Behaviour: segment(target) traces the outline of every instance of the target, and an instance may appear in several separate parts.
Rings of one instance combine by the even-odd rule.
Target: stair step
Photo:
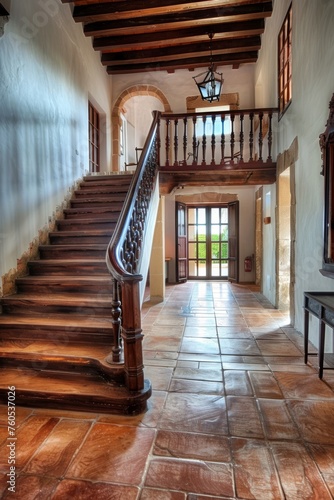
[[[133,174],[119,174],[115,175],[92,175],[84,176],[83,181],[81,182],[88,183],[99,185],[97,184],[105,185],[106,183],[110,183],[114,185],[125,184],[130,184],[133,178]]]
[[[100,294],[112,294],[112,281],[111,276],[101,275],[97,277],[93,276],[28,276],[16,279],[17,291],[25,293],[29,292],[34,293],[41,293],[45,294],[54,293],[66,293],[70,294],[75,293],[87,293],[95,295]]]
[[[78,246],[74,244],[68,245],[56,244],[58,245],[40,245],[39,250],[40,258],[51,259],[64,259],[73,257],[74,258],[84,259],[85,258],[105,258],[107,246],[103,243],[101,244],[85,244],[85,246]]]
[[[13,317],[9,315],[2,314],[0,317],[0,339],[5,340],[26,340],[47,339],[60,344],[68,345],[69,342],[79,342],[106,343],[112,346],[113,336],[113,331],[111,318],[93,317],[89,318],[80,316],[71,316],[64,314],[54,315],[34,316],[30,315]]]
[[[28,267],[30,276],[55,275],[63,274],[67,276],[72,275],[84,275],[82,276],[102,274],[110,276],[105,259],[90,259],[87,258],[83,259],[62,259],[44,260],[46,259],[32,261],[28,262]]]
[[[113,183],[106,184],[106,183],[97,184],[93,183],[81,183],[80,188],[74,191],[75,196],[99,196],[104,195],[106,196],[110,194],[114,195],[112,194],[121,195],[124,199],[129,189],[129,185],[127,184],[114,185]]]
[[[91,230],[92,228],[99,229],[109,229],[114,230],[116,225],[116,221],[111,221],[106,218],[102,218],[86,217],[87,218],[73,219],[64,219],[56,221],[57,231],[66,231]]]
[[[151,388],[149,382],[145,380],[145,386],[143,390],[130,394],[126,388],[117,384],[105,381],[101,376],[82,373],[62,373],[50,371],[42,371],[26,368],[9,368],[0,372],[0,396],[3,400],[7,395],[9,385],[14,385],[16,389],[15,394],[16,398],[15,402],[17,406],[52,408],[89,411],[96,413],[138,414],[146,409],[146,400],[151,396]]]
[[[117,221],[121,210],[116,210],[113,206],[101,207],[89,207],[91,206],[84,207],[64,209],[65,220],[76,218],[90,218],[97,217],[100,219],[104,218],[109,220],[113,222]]]
[[[96,230],[68,231],[60,231],[50,232],[49,235],[50,243],[53,244],[71,244],[84,245],[88,243],[101,243],[99,244],[105,243],[107,247],[113,233],[113,230],[103,229],[98,229]]]
[[[70,201],[70,205],[72,208],[89,207],[111,208],[114,210],[121,210],[124,203],[124,199],[115,199],[111,196],[108,198],[95,198],[97,199],[91,198],[74,198]]]
[[[3,314],[24,315],[31,313],[35,316],[38,315],[64,314],[83,315],[92,317],[99,316],[111,318],[111,306],[112,300],[111,296],[106,294],[102,295],[68,294],[52,293],[54,294],[46,294],[21,293],[7,296],[2,299],[2,304]]]

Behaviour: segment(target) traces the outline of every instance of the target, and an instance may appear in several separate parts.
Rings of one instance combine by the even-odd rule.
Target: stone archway
[[[131,98],[137,96],[151,96],[155,97],[161,101],[164,107],[164,112],[171,112],[171,107],[165,95],[156,87],[152,85],[142,84],[138,85],[135,85],[128,88],[123,91],[116,101],[112,113],[112,131],[113,143],[112,166],[112,171],[119,171],[120,142],[120,134],[121,120],[120,116],[125,103]]]

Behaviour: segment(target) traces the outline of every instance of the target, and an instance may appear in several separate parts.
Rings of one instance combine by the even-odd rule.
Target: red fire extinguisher
[[[244,261],[244,271],[247,272],[251,272],[252,270],[252,258],[251,256],[247,256]]]

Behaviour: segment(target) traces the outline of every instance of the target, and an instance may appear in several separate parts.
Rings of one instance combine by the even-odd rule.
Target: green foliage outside
[[[211,246],[212,252],[211,259],[228,259],[228,242],[222,240],[220,245],[219,242],[220,236],[216,234],[211,234],[211,241],[213,242]],[[201,234],[198,237],[198,254],[197,258],[202,260],[206,260],[206,242],[205,244],[206,239],[205,235]],[[227,240],[227,230],[222,233],[222,239],[226,237]]]

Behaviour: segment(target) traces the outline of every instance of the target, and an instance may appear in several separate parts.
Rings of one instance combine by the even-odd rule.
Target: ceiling
[[[162,71],[173,72],[178,69],[193,69],[209,66],[211,50],[213,62],[217,66],[231,66],[236,69],[242,64],[256,62],[261,44],[261,36],[265,28],[265,19],[272,15],[273,0],[199,0],[195,1],[185,0],[108,0],[62,0],[62,3],[73,3],[73,17],[75,21],[82,24],[85,35],[91,37],[94,49],[101,53],[101,61],[109,74],[123,74],[153,71]],[[209,34],[215,35],[210,42]]]

